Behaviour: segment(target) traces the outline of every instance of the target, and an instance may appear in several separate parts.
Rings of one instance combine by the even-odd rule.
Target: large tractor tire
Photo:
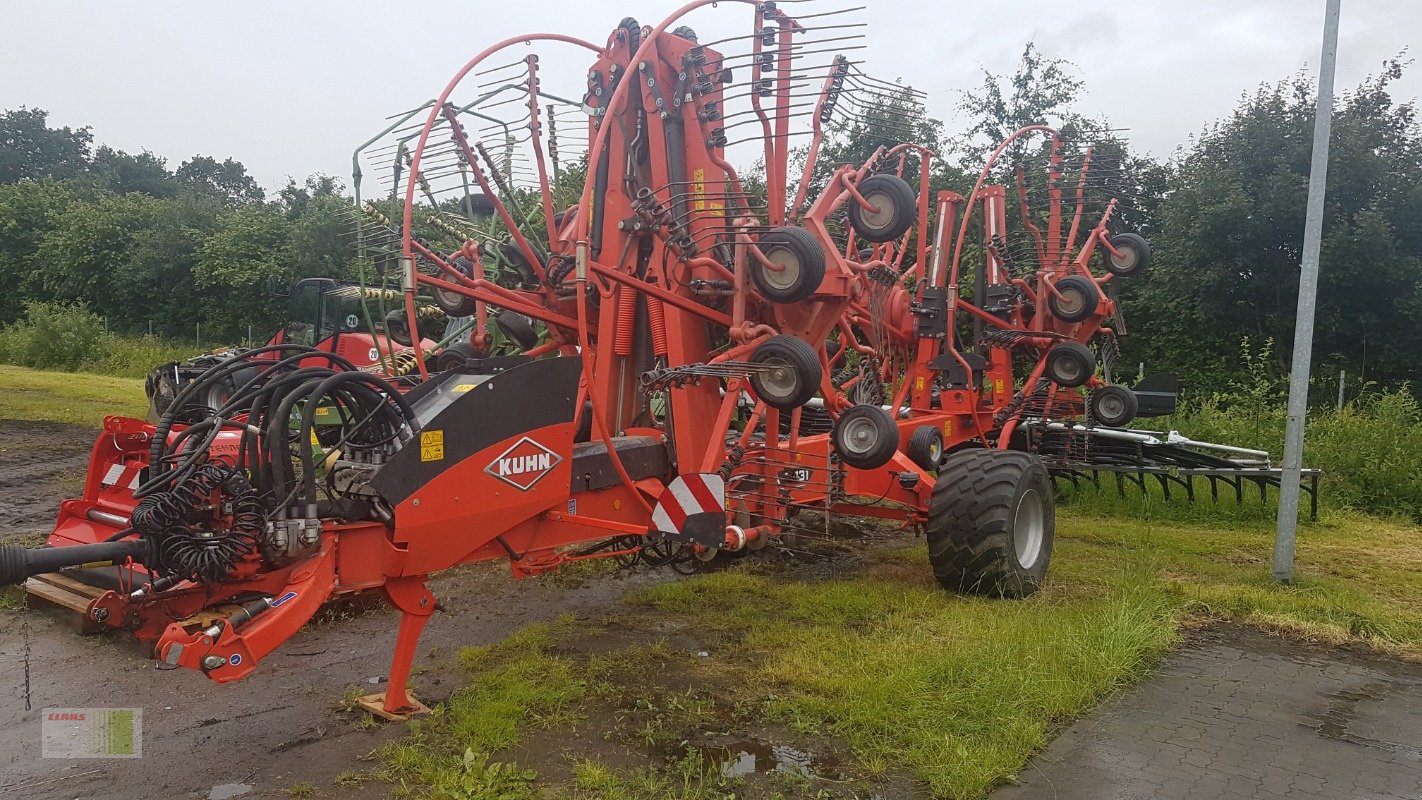
[[[958,592],[1013,598],[1029,596],[1043,585],[1052,551],[1055,519],[1053,485],[1045,466],[1031,453],[999,450],[973,450],[949,453],[939,471],[932,493],[927,531],[930,559],[937,580],[947,589]]]

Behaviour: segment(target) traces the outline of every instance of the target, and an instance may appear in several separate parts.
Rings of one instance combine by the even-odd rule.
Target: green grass
[[[39,371],[17,366],[0,365],[0,419],[58,422],[98,428],[106,415],[122,415],[141,418],[148,412],[143,380],[90,374]]]
[[[628,611],[594,626],[533,626],[496,647],[465,651],[472,682],[409,740],[384,753],[389,776],[437,796],[461,780],[485,787],[487,769],[529,734],[612,741],[643,754],[641,766],[597,752],[568,755],[568,778],[534,782],[552,796],[612,800],[664,797],[814,797],[826,784],[747,789],[706,769],[694,747],[681,758],[658,757],[707,732],[769,728],[793,742],[848,751],[847,783],[863,796],[907,774],[938,798],[979,798],[1014,775],[1059,729],[1120,688],[1146,676],[1185,627],[1223,618],[1334,643],[1355,642],[1415,658],[1422,654],[1422,534],[1415,525],[1338,512],[1300,530],[1296,583],[1283,587],[1270,580],[1272,529],[1268,522],[1196,505],[1197,522],[1130,519],[1066,508],[1061,512],[1051,577],[1045,589],[1023,601],[996,601],[945,595],[931,578],[923,545],[879,550],[855,573],[835,580],[810,580],[752,559],[730,569],[651,587],[628,597]],[[665,646],[665,630],[694,631],[713,653],[705,659]]]

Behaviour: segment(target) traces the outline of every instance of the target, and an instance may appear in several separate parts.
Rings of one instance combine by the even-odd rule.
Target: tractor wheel
[[[1094,280],[1078,275],[1072,275],[1055,282],[1054,288],[1058,294],[1047,294],[1047,304],[1053,315],[1061,320],[1069,322],[1079,322],[1089,318],[1096,312],[1101,294]]]
[[[809,231],[799,227],[784,227],[772,230],[762,235],[756,244],[768,260],[782,268],[777,272],[769,270],[752,257],[749,263],[751,276],[758,289],[771,301],[786,304],[799,302],[809,297],[819,288],[825,273],[825,254],[819,243]]]
[[[868,177],[859,182],[855,188],[878,211],[870,212],[853,199],[848,202],[848,216],[850,224],[859,237],[869,242],[880,243],[895,240],[904,234],[913,224],[917,215],[915,192],[907,182],[895,175],[880,174]]]
[[[867,470],[881,468],[892,459],[899,446],[899,432],[890,414],[877,405],[855,405],[842,414],[831,433],[831,443],[845,464],[855,468]]]
[[[931,564],[939,583],[953,591],[1004,597],[1026,597],[1042,587],[1052,552],[1055,519],[1053,486],[1049,474],[1036,456],[1026,452],[976,449],[948,455],[933,488],[926,531]]]
[[[405,310],[396,308],[387,313],[384,322],[385,331],[390,340],[403,347],[410,347],[414,345]]]
[[[937,470],[944,454],[944,441],[942,432],[936,425],[924,425],[915,429],[911,435],[905,451],[906,455],[918,466],[926,471]]]
[[[1055,345],[1048,351],[1045,372],[1047,378],[1063,387],[1070,388],[1078,387],[1087,383],[1095,373],[1096,361],[1094,353],[1085,345],[1075,341],[1063,341]]]
[[[432,292],[434,303],[446,316],[454,318],[468,317],[475,313],[477,302],[474,298],[457,292],[436,288]],[[457,257],[454,263],[455,268],[467,277],[472,277],[473,265],[469,259],[462,257]],[[448,276],[444,276],[440,279],[448,280]]]
[[[511,340],[522,350],[528,350],[538,345],[539,338],[532,321],[527,317],[521,314],[504,310],[495,317],[495,323],[503,334]]]
[[[436,371],[442,372],[463,367],[469,359],[482,357],[469,342],[458,342],[447,347],[435,357],[433,366]]]
[[[757,346],[750,359],[752,363],[767,366],[751,373],[749,381],[758,398],[778,410],[792,410],[802,405],[814,396],[821,382],[822,371],[818,355],[812,347],[799,338],[789,335],[776,335]]]
[[[1111,237],[1109,241],[1112,247],[1116,249],[1120,255],[1114,255],[1108,251],[1104,252],[1103,257],[1105,268],[1114,275],[1125,277],[1138,274],[1144,270],[1150,261],[1151,249],[1147,240],[1142,236],[1132,233],[1122,233]]]
[[[1122,427],[1130,423],[1138,414],[1138,402],[1134,393],[1126,387],[1115,385],[1108,385],[1097,388],[1089,394],[1087,402],[1090,415],[1097,423],[1110,427]]]
[[[209,384],[203,394],[203,404],[214,411],[221,409],[235,394],[236,390],[231,376],[226,376]]]

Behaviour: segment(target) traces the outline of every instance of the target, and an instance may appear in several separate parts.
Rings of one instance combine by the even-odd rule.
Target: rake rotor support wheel
[[[810,297],[819,287],[825,275],[825,254],[819,243],[808,230],[798,227],[784,227],[769,231],[760,237],[757,246],[766,259],[779,267],[778,272],[768,268],[752,257],[749,263],[751,278],[761,293],[774,302],[786,304],[800,302]]]
[[[831,434],[831,442],[842,460],[851,467],[866,470],[877,469],[887,464],[899,448],[899,432],[891,416],[878,405],[855,405],[841,415]]]
[[[1097,423],[1110,427],[1122,427],[1130,423],[1136,416],[1139,410],[1137,397],[1131,390],[1122,386],[1108,385],[1097,388],[1089,394],[1087,402],[1092,417]]]
[[[1088,319],[1095,313],[1099,303],[1100,293],[1094,281],[1079,275],[1073,275],[1061,279],[1054,284],[1055,294],[1047,294],[1047,305],[1054,316],[1066,322],[1078,322]]]
[[[1012,598],[1028,596],[1040,588],[1045,578],[1052,551],[1055,522],[1053,486],[1047,470],[1033,454],[1007,450],[972,450],[950,454],[938,474],[931,499],[926,533],[930,559],[936,578],[945,588],[957,592]]]
[[[849,201],[847,209],[849,221],[855,232],[860,238],[870,242],[881,243],[894,240],[903,235],[913,224],[917,214],[915,192],[907,182],[895,175],[881,174],[868,177],[859,182],[855,188],[875,210],[866,209],[855,200]]]
[[[760,344],[750,358],[750,362],[767,367],[751,373],[750,382],[758,398],[770,406],[783,411],[793,410],[811,399],[819,387],[823,373],[817,351],[803,340],[791,335],[777,335]]]
[[[1138,274],[1146,268],[1150,260],[1151,250],[1149,243],[1144,237],[1133,233],[1122,233],[1111,237],[1109,243],[1118,253],[1106,251],[1103,258],[1105,268],[1111,273],[1120,277],[1126,277]]]
[[[1045,372],[1046,377],[1062,387],[1071,388],[1082,386],[1089,382],[1095,372],[1096,360],[1094,353],[1087,346],[1075,341],[1063,341],[1055,345],[1048,351]]]
[[[910,437],[905,453],[915,464],[926,471],[938,469],[944,453],[944,440],[942,431],[935,425],[924,425],[916,428]]]

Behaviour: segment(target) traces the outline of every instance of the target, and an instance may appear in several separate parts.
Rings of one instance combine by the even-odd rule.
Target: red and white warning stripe
[[[694,473],[679,476],[669,483],[659,498],[651,519],[653,529],[662,533],[673,534],[682,532],[688,517],[694,514],[724,512],[725,485],[723,478],[717,473]]]
[[[135,465],[126,466],[120,463],[110,464],[100,484],[105,487],[126,486],[131,490],[136,490],[139,484],[139,478],[141,471],[141,466]]]

